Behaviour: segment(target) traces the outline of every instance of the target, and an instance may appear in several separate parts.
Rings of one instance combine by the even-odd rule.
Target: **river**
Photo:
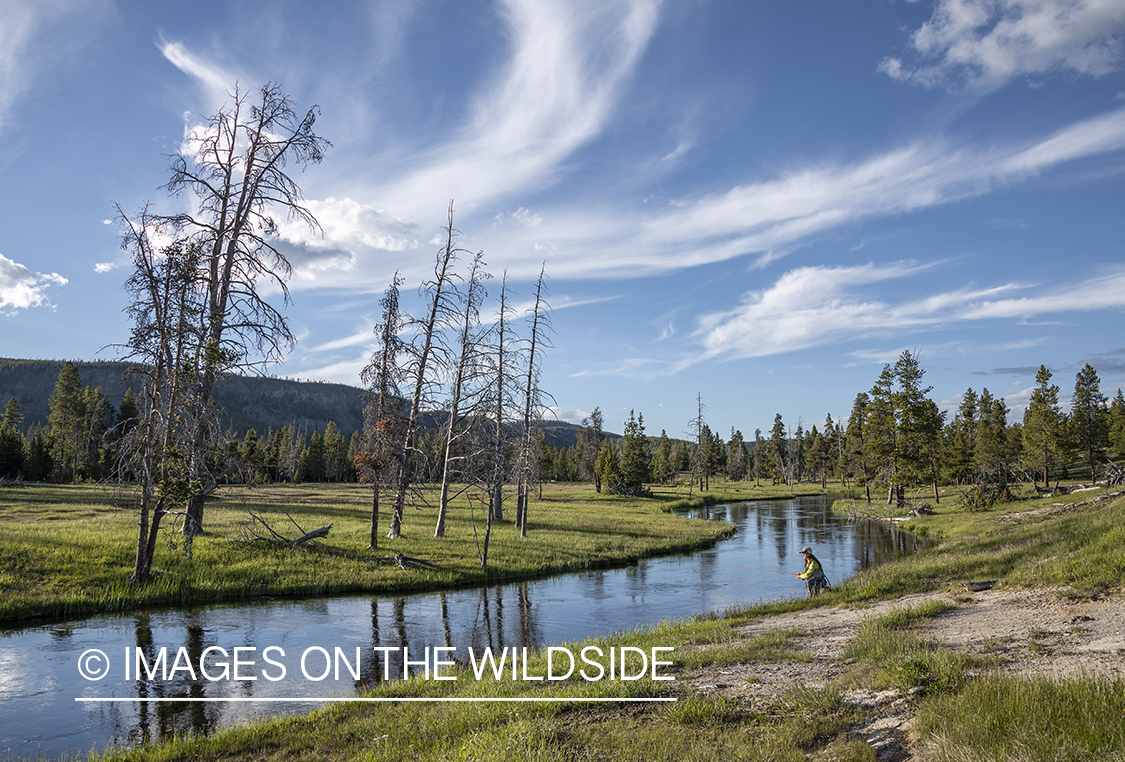
[[[832,581],[842,581],[861,569],[915,551],[923,541],[879,522],[852,522],[832,512],[828,498],[800,498],[711,507],[686,514],[694,520],[728,520],[737,527],[733,537],[696,553],[644,560],[627,568],[586,572],[509,585],[403,597],[349,596],[310,600],[279,600],[100,617],[0,631],[0,756],[58,758],[116,745],[150,743],[179,733],[207,733],[221,725],[263,715],[309,711],[317,698],[351,696],[358,687],[403,676],[403,658],[413,663],[410,672],[422,672],[427,647],[431,649],[429,666],[442,659],[467,661],[468,652],[559,644],[738,605],[802,595],[800,548],[811,545]]]

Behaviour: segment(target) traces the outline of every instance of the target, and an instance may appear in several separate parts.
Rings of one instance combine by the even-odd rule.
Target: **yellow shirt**
[[[808,561],[806,569],[802,574],[796,575],[802,579],[808,579],[815,574],[815,572],[821,569],[820,561],[815,560]]]

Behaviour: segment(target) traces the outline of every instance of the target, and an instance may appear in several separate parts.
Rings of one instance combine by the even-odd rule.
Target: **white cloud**
[[[567,422],[580,426],[584,419],[589,418],[590,412],[577,408],[564,408],[553,406],[549,406],[545,417],[549,420],[555,420]]]
[[[911,45],[921,60],[933,62],[911,67],[898,58],[886,58],[878,68],[893,78],[926,86],[959,87],[963,82],[969,89],[992,90],[1021,75],[1066,71],[1089,76],[1101,76],[1117,69],[1122,60],[1121,34],[1125,29],[1125,5],[1119,0],[939,0],[932,17],[912,34]]]
[[[95,272],[100,274],[108,272],[116,268],[118,265],[112,262],[101,262],[95,263],[94,268]]]
[[[4,309],[10,314],[17,310],[43,306],[51,306],[47,292],[48,287],[52,285],[64,285],[69,281],[56,273],[47,274],[35,272],[23,265],[13,261],[0,254],[0,309]]]
[[[747,293],[738,307],[702,316],[695,337],[703,347],[703,357],[739,358],[765,356],[875,336],[899,335],[926,330],[951,323],[993,319],[1027,318],[1034,315],[1125,308],[1125,267],[1111,267],[1103,274],[1075,284],[1046,288],[1014,283],[980,289],[966,288],[893,303],[861,293],[863,286],[920,274],[933,266],[897,263],[883,266],[867,265],[851,267],[806,267],[788,271],[769,288]],[[1014,292],[1033,291],[1033,295],[1017,297],[1006,296]]]

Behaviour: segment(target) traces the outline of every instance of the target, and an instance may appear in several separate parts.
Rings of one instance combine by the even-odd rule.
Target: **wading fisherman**
[[[831,588],[820,562],[812,552],[810,547],[806,546],[801,551],[804,561],[804,572],[794,575],[804,580],[809,597]]]

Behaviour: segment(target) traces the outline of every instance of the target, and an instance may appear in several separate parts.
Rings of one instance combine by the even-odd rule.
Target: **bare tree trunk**
[[[499,521],[503,521],[503,492],[505,461],[503,428],[504,412],[504,403],[506,392],[505,378],[507,365],[506,354],[506,345],[507,305],[506,290],[507,274],[505,270],[501,291],[500,308],[497,325],[498,336],[495,397],[495,408],[493,450],[493,472],[491,486],[491,495],[489,515],[489,528],[493,519]]]
[[[429,314],[423,326],[422,338],[423,344],[417,357],[414,375],[414,388],[408,420],[404,446],[400,460],[396,482],[396,495],[388,538],[400,537],[406,494],[410,488],[412,477],[411,470],[419,416],[421,412],[430,360],[437,341],[437,329],[449,313],[447,302],[448,292],[453,274],[450,268],[456,257],[456,251],[452,245],[455,230],[453,226],[453,201],[448,206],[447,244],[438,254],[435,269],[435,280],[430,285],[433,291]]]
[[[372,493],[369,548],[377,548],[379,528],[379,492],[386,470],[385,458],[398,452],[399,437],[398,410],[390,410],[398,401],[398,381],[401,374],[398,359],[403,344],[399,336],[403,321],[399,305],[399,290],[402,280],[397,272],[380,302],[382,309],[381,322],[374,328],[379,337],[379,345],[370,362],[361,373],[361,378],[369,387],[368,395],[374,396],[374,408],[370,404],[364,409],[365,423],[370,430],[369,451],[363,462],[365,471],[362,475],[372,483]]]
[[[535,304],[533,309],[527,377],[525,388],[525,403],[523,421],[523,436],[520,469],[518,481],[517,522],[521,537],[527,537],[527,516],[530,491],[530,482],[534,468],[534,456],[535,442],[533,434],[533,407],[537,421],[539,414],[539,402],[538,375],[536,363],[538,346],[542,339],[541,335],[544,327],[549,326],[549,320],[544,311],[546,307],[543,290],[545,277],[545,262],[537,283]]]
[[[472,335],[473,326],[478,322],[481,282],[487,275],[480,270],[483,265],[483,252],[478,252],[474,259],[470,273],[461,329],[460,344],[460,351],[451,391],[449,417],[447,421],[438,517],[434,534],[435,538],[444,536],[450,484],[453,476],[453,446],[457,435],[455,433],[460,414],[464,386],[471,372],[470,364],[474,363],[478,352],[477,342]]]

